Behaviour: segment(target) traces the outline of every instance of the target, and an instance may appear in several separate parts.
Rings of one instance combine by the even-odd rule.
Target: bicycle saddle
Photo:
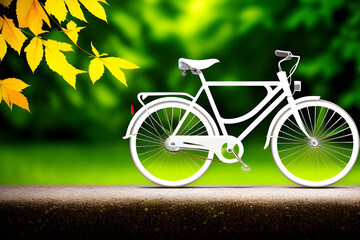
[[[200,70],[208,68],[214,64],[219,62],[219,60],[217,59],[196,60],[194,60],[182,58],[180,58],[178,62],[180,70],[185,71],[193,69],[197,69]]]

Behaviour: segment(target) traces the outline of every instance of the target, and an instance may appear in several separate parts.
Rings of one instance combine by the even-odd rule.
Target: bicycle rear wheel
[[[318,187],[330,185],[342,179],[351,169],[355,163],[359,150],[359,135],[355,124],[351,117],[340,107],[327,101],[320,100],[318,101],[311,101],[298,104],[299,112],[305,128],[311,137],[311,140],[300,130],[291,111],[286,112],[279,120],[274,129],[272,141],[272,151],[274,159],[279,169],[287,178],[295,183],[306,186],[314,187]]]
[[[130,142],[130,149],[135,164],[138,169],[146,178],[154,183],[166,186],[179,186],[186,185],[196,180],[205,173],[212,162],[206,158],[213,158],[214,153],[204,150],[194,150],[168,151],[165,147],[165,141],[173,132],[189,106],[189,102],[183,99],[173,98],[168,98],[167,100],[163,100],[149,107],[138,119],[134,125],[134,130],[135,136],[131,137]],[[199,106],[195,106],[186,118],[177,135],[214,135],[215,131],[209,119],[210,116]]]

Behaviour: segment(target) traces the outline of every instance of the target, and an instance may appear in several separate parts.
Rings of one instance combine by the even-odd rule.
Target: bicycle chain
[[[221,162],[221,161],[217,159],[213,159],[206,157],[201,156],[194,154],[186,152],[180,151],[177,152],[183,154],[184,154],[192,156],[197,157],[204,160],[209,160],[214,161]]]

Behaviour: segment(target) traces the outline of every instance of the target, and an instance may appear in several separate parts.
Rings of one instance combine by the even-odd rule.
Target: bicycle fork
[[[295,101],[292,95],[285,71],[279,71],[277,74],[278,77],[281,83],[283,89],[287,97],[287,100],[289,104],[290,108],[290,110],[296,121],[296,122],[301,130],[310,140],[314,141],[313,139],[306,130],[300,116],[299,111],[295,103]]]

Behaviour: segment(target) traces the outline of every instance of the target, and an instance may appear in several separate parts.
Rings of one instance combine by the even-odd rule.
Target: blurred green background
[[[78,45],[90,52],[90,40],[103,53],[124,58],[140,66],[140,70],[126,71],[128,88],[121,84],[106,70],[103,77],[93,86],[87,74],[78,74],[76,91],[58,75],[50,70],[44,60],[33,75],[26,62],[24,53],[19,57],[15,51],[9,50],[0,67],[0,79],[11,77],[20,78],[31,86],[23,91],[29,99],[31,114],[17,107],[11,111],[3,101],[0,106],[0,184],[151,184],[136,169],[130,156],[128,140],[122,140],[131,117],[130,106],[140,107],[135,95],[143,91],[181,91],[195,94],[200,85],[199,79],[189,74],[184,79],[177,67],[177,60],[181,57],[196,59],[217,58],[221,62],[203,71],[208,80],[276,80],[277,63],[279,59],[274,56],[274,49],[289,50],[302,57],[294,79],[302,81],[303,91],[294,96],[317,95],[336,103],[348,111],[355,121],[359,123],[360,94],[360,1],[331,0],[263,1],[255,0],[185,0],[179,1],[143,0],[109,1],[110,6],[103,5],[108,17],[108,24],[96,18],[83,9],[89,24],[80,32]],[[244,140],[245,152],[243,158],[253,169],[249,172],[242,172],[240,164],[213,163],[206,174],[193,184],[292,184],[280,172],[273,161],[270,148],[263,150],[267,128],[272,117],[270,116]],[[244,114],[258,103],[265,95],[265,90],[260,88],[219,87],[211,89],[222,115],[228,117]],[[68,61],[81,70],[87,70],[90,58],[79,49],[75,49],[76,53],[67,53]],[[360,184],[360,162],[353,169],[339,184]],[[45,37],[69,42],[62,33],[53,31]],[[233,125],[228,132],[239,135],[243,125]],[[73,18],[80,26],[85,24]]]

